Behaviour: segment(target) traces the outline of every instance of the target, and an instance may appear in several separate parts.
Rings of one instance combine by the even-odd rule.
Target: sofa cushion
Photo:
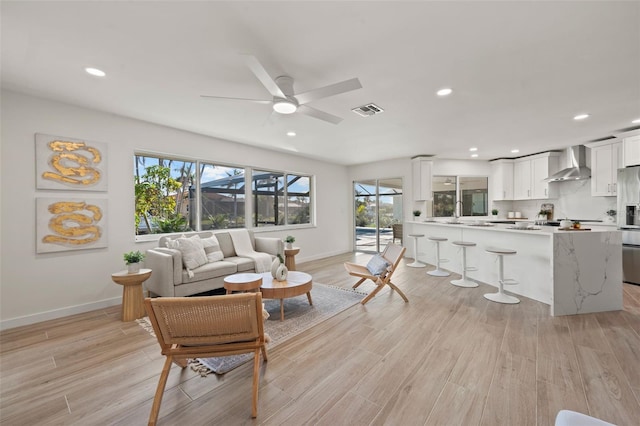
[[[207,263],[207,258],[201,238],[189,238],[181,237],[176,239],[167,241],[167,248],[176,249],[180,251],[182,255],[182,260],[184,265],[187,270],[192,270]]]
[[[223,276],[231,275],[237,272],[237,266],[234,262],[221,261],[217,261],[219,262],[207,263],[192,270],[193,275],[191,278],[187,271],[183,270],[182,274],[183,276],[183,284],[188,283],[215,278]]]
[[[242,272],[253,271],[255,270],[255,262],[250,258],[234,256],[232,257],[226,258],[223,260],[236,264],[238,272]]]

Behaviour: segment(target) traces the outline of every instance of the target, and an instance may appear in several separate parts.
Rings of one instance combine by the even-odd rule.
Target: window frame
[[[135,188],[136,179],[137,157],[147,157],[169,161],[192,162],[195,167],[195,172],[193,182],[195,196],[194,205],[189,199],[189,209],[196,208],[194,217],[195,225],[192,232],[202,232],[202,225],[201,208],[202,204],[201,191],[201,165],[231,168],[244,170],[245,185],[244,228],[257,232],[266,232],[280,230],[297,229],[315,227],[315,214],[316,196],[315,175],[287,170],[281,170],[222,162],[200,158],[141,150],[135,150],[133,155],[134,167],[133,183]],[[280,225],[276,224],[265,226],[254,226],[253,216],[255,209],[253,201],[253,170],[281,174],[285,184],[283,192],[284,208],[284,224]],[[309,178],[309,223],[292,224],[288,224],[288,199],[287,182],[290,175]],[[134,236],[136,242],[153,241],[168,233],[152,233],[139,235],[135,234],[135,223],[134,225]],[[136,201],[134,197],[134,213]]]
[[[454,207],[453,215],[455,216],[457,209],[457,204],[458,200],[462,200],[463,192],[461,181],[467,178],[473,179],[474,178],[486,179],[485,208],[487,215],[464,215],[464,211],[460,212],[463,213],[458,217],[465,218],[483,217],[489,215],[489,176],[481,175],[465,175],[443,174],[441,175],[433,175],[433,178],[451,178],[455,181],[454,202]],[[432,205],[432,217],[450,217],[452,216],[436,216],[435,207]],[[432,190],[432,197],[434,204],[436,200],[436,191]],[[437,191],[439,193],[443,191]]]

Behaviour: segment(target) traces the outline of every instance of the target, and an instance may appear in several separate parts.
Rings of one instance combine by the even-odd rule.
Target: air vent
[[[366,117],[382,113],[384,110],[378,106],[372,103],[355,108],[353,108],[352,111],[357,114],[363,117]]]

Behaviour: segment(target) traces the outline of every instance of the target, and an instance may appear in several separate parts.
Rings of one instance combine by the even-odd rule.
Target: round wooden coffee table
[[[295,271],[289,271],[286,281],[278,281],[274,279],[270,273],[262,273],[262,283],[261,290],[263,299],[280,299],[280,307],[281,321],[284,321],[284,310],[283,299],[290,298],[306,294],[310,305],[312,305],[312,300],[310,292],[312,288],[312,276],[306,273]]]
[[[239,291],[243,292],[252,291],[259,291],[262,283],[262,275],[254,273],[237,273],[232,275],[231,275],[224,278],[224,288],[226,289],[226,293],[230,294],[234,291]]]

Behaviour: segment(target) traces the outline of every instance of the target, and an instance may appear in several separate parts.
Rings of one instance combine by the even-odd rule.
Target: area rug
[[[265,332],[272,339],[266,348],[272,349],[291,338],[332,317],[361,301],[367,294],[349,289],[314,283],[311,293],[313,306],[310,306],[306,295],[290,298],[284,300],[284,309],[285,317],[284,321],[280,321],[280,300],[264,299],[265,308],[269,313],[269,317],[265,322]],[[211,373],[224,374],[253,359],[253,354],[242,354],[223,357],[207,358],[200,358],[190,361],[191,368],[204,376]],[[153,332],[148,316],[136,321],[148,331]]]

